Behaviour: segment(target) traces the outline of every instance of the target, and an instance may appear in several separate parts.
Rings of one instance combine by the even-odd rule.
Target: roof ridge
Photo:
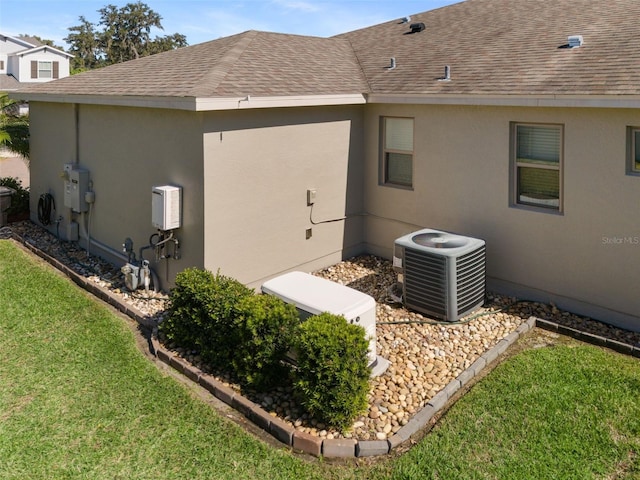
[[[221,82],[225,79],[242,54],[254,40],[258,36],[259,32],[255,30],[249,30],[236,35],[236,42],[230,46],[219,61],[215,63],[211,69],[203,75],[201,79],[191,92],[194,97],[199,97],[201,92],[208,96],[212,92],[216,91]]]
[[[356,51],[352,43],[350,38],[346,37],[342,37],[344,38],[339,38],[339,40],[344,41],[349,45],[349,48],[352,54],[355,59],[358,66],[358,70],[360,71],[362,79],[363,79],[367,87],[367,94],[373,91],[371,84],[363,66],[359,56]],[[336,38],[335,36],[330,38]]]

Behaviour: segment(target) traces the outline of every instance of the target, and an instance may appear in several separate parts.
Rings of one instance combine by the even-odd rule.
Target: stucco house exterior
[[[0,91],[12,91],[16,90],[25,84],[47,82],[69,76],[69,61],[73,56],[63,51],[41,43],[35,39],[28,37],[13,37],[0,34]]]
[[[23,89],[17,95],[31,102],[31,216],[37,221],[38,195],[47,193],[56,199],[58,223],[49,229],[74,236],[73,222],[88,223],[88,216],[63,207],[63,167],[70,162],[88,170],[95,199],[90,215],[92,250],[115,260],[126,237],[142,247],[153,232],[151,190],[156,185],[182,186],[182,225],[174,233],[180,241],[181,259],[150,261],[167,288],[177,272],[189,266],[208,267],[256,287],[271,277],[293,269],[309,271],[364,252],[392,258],[394,238],[428,226],[486,240],[488,289],[546,302],[623,327],[640,330],[640,161],[640,2],[633,0],[468,0],[461,3],[329,38],[252,31]],[[308,190],[315,190],[315,201],[309,206]]]

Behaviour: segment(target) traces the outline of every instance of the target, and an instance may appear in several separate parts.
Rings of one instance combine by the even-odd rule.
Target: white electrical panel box
[[[88,212],[89,206],[85,199],[85,195],[89,188],[89,171],[79,167],[75,164],[64,164],[64,206],[71,209],[76,212]]]
[[[166,185],[153,187],[152,192],[152,223],[155,228],[164,231],[180,228],[181,224],[181,201],[182,187]]]

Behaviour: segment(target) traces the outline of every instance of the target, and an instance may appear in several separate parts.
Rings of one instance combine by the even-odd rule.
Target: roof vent
[[[389,70],[392,70],[396,68],[396,59],[395,57],[391,57],[390,61],[390,65],[387,67],[385,67]]]
[[[405,24],[410,22],[411,21],[411,17],[409,16],[407,16],[402,18],[402,22],[401,23]]]
[[[441,81],[450,81],[451,79],[451,70],[449,65],[445,65],[444,70],[444,77],[439,78],[438,80]]]
[[[419,23],[414,23],[410,25],[411,33],[417,33],[423,31],[425,28],[425,24],[421,22]]]
[[[582,46],[584,42],[583,37],[582,35],[571,35],[573,36],[568,36],[568,44],[569,48],[576,48]]]

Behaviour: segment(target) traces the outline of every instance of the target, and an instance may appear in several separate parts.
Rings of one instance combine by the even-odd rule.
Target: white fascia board
[[[61,94],[35,93],[16,91],[9,94],[12,99],[17,99],[36,102],[64,103],[79,104],[102,105],[133,107],[174,109],[195,111],[195,98],[189,97],[157,97],[135,96],[89,95]]]
[[[289,107],[347,105],[367,103],[363,94],[312,96],[247,97],[209,98],[179,97],[171,97],[96,95],[48,94],[43,93],[13,92],[12,98],[30,101],[36,101],[58,103],[73,103],[135,107],[174,109],[192,111],[212,111],[245,109]]]
[[[320,106],[347,105],[362,104],[367,103],[364,94],[338,94],[336,95],[283,96],[264,97],[260,96],[255,97],[250,95],[243,97],[217,98],[200,98],[196,99],[196,111],[232,110],[245,109],[270,108],[295,107]]]
[[[25,47],[28,48],[34,48],[34,45],[20,38],[2,35],[0,35],[1,36],[7,40]]]
[[[41,45],[43,46],[36,47],[26,50],[19,52],[14,53],[20,56],[26,56],[44,51],[46,53],[51,53],[70,58],[74,57],[73,55],[53,47],[46,45]]]
[[[486,106],[544,107],[576,107],[599,108],[640,108],[640,95],[601,95],[597,96],[579,95],[452,95],[390,94],[368,94],[366,103],[375,104],[379,103],[386,104],[461,105]]]

